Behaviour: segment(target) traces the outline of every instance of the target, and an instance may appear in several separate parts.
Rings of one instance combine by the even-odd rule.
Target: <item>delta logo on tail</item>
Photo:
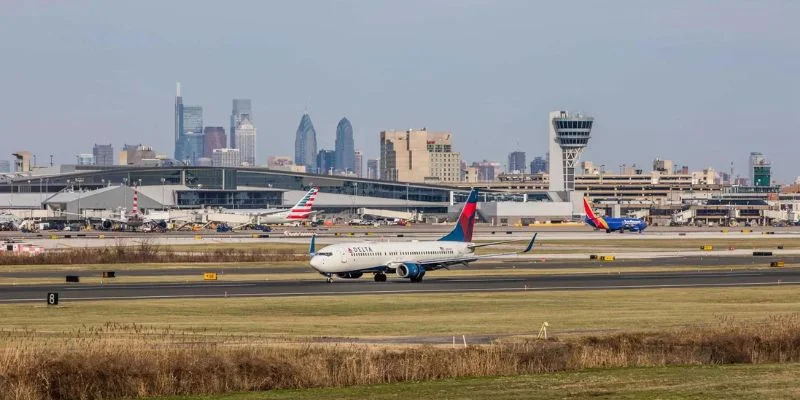
[[[622,233],[627,230],[633,232],[641,233],[647,228],[647,224],[643,219],[633,218],[614,218],[597,216],[592,209],[586,197],[583,201],[586,215],[585,222],[589,225],[598,230],[604,230],[608,233],[616,231]]]
[[[312,212],[311,209],[318,193],[319,189],[318,187],[314,187],[301,198],[296,205],[291,208],[287,217],[289,219],[307,219]]]
[[[476,215],[478,196],[478,190],[472,189],[469,194],[466,202],[460,214],[456,225],[450,233],[438,240],[440,241],[472,242],[473,231],[476,217]]]

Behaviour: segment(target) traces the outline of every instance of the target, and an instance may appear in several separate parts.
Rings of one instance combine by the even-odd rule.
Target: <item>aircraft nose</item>
[[[310,261],[310,264],[314,269],[319,270],[319,269],[322,265],[322,257],[318,256],[313,256]]]

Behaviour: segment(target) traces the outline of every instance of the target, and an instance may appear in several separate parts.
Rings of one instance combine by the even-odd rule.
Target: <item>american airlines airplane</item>
[[[476,214],[478,192],[474,188],[470,193],[453,230],[448,234],[436,241],[382,242],[363,242],[341,243],[324,247],[319,252],[315,251],[315,237],[312,238],[309,250],[311,256],[310,265],[331,283],[334,276],[345,279],[357,279],[366,273],[373,273],[375,282],[386,282],[388,273],[394,273],[400,278],[406,278],[413,282],[421,282],[427,271],[449,268],[454,265],[465,265],[481,259],[530,252],[534,245],[536,233],[523,251],[515,253],[476,255],[475,248],[512,242],[515,240],[477,244],[471,243]]]
[[[258,220],[259,224],[273,224],[296,223],[308,220],[310,216],[314,213],[311,209],[319,190],[319,187],[312,187],[292,208],[275,212],[271,212],[265,215],[259,215]]]

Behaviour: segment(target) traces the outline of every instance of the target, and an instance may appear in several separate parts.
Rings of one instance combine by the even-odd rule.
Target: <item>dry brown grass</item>
[[[178,333],[111,324],[95,329],[84,328],[68,338],[47,339],[46,345],[41,344],[42,338],[30,338],[37,333],[22,331],[5,331],[7,345],[0,349],[0,396],[4,399],[34,400],[45,399],[101,399],[172,395],[207,394],[287,388],[332,387],[460,377],[528,374],[589,368],[746,363],[800,362],[800,316],[775,317],[756,324],[723,319],[713,328],[685,329],[659,333],[631,333],[545,341],[530,340],[454,349],[428,346],[398,349],[351,345],[324,346],[313,344],[286,346],[243,344],[238,337]],[[121,347],[119,337],[125,338]]]
[[[172,247],[155,245],[147,241],[143,241],[135,246],[127,246],[120,243],[114,246],[97,248],[77,248],[55,251],[50,251],[31,256],[17,253],[0,253],[0,265],[57,265],[90,264],[145,263],[192,263],[215,262],[266,262],[299,261],[308,259],[307,254],[299,254],[296,249],[271,247],[259,248],[219,248],[190,251],[177,251]]]

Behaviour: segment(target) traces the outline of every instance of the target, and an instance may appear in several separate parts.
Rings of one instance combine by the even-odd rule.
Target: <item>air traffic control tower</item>
[[[567,192],[565,200],[569,200],[569,193],[575,190],[575,167],[581,154],[588,143],[593,123],[593,118],[579,114],[571,115],[566,111],[554,111],[549,113],[549,192]]]

